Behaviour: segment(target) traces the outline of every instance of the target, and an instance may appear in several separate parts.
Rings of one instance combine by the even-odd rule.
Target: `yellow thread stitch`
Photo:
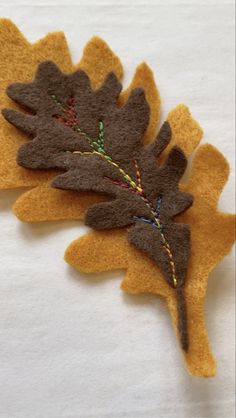
[[[136,159],[135,158],[134,162],[136,170],[138,185],[143,191],[141,179],[141,174],[139,170],[138,164]]]

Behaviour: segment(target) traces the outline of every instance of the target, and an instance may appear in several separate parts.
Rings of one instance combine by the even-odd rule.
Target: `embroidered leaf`
[[[187,165],[187,161],[183,152],[177,146],[173,147],[163,165],[157,164],[157,159],[170,142],[171,134],[170,124],[166,121],[152,144],[144,146],[142,140],[149,121],[149,108],[142,88],[133,89],[126,104],[119,108],[116,103],[122,87],[114,74],[110,73],[99,90],[92,90],[89,79],[85,72],[78,71],[70,75],[63,74],[53,62],[48,61],[39,65],[35,80],[28,84],[12,84],[6,92],[13,99],[30,110],[33,114],[27,114],[9,109],[4,109],[3,114],[8,121],[34,138],[19,149],[17,160],[19,164],[29,169],[43,169],[58,168],[66,172],[55,178],[52,184],[56,188],[79,191],[92,191],[108,195],[112,200],[93,205],[87,211],[85,223],[95,229],[108,229],[128,226],[128,241],[150,256],[157,263],[169,285],[176,289],[177,304],[179,313],[179,326],[182,348],[188,350],[187,322],[183,288],[187,271],[190,248],[190,231],[187,225],[173,223],[174,217],[187,209],[192,203],[192,196],[179,190],[178,185]]]

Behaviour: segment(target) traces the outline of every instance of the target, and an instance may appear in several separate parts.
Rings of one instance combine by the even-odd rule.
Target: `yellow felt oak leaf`
[[[194,197],[194,204],[188,211],[178,217],[178,221],[189,224],[191,228],[191,254],[185,288],[185,293],[188,319],[189,349],[184,355],[189,372],[196,376],[214,376],[216,369],[216,364],[209,343],[204,318],[204,301],[209,273],[216,265],[230,250],[234,242],[234,227],[235,219],[234,215],[217,212],[217,204],[219,196],[228,177],[229,171],[228,163],[219,151],[209,144],[204,144],[198,150],[194,158],[190,177],[187,183],[182,186],[182,190],[192,193]],[[140,252],[128,243],[126,229],[121,229],[101,232],[96,230],[71,243],[65,254],[65,260],[74,267],[84,272],[99,272],[117,269],[126,269],[127,273],[121,285],[123,290],[130,293],[151,293],[165,297],[177,334],[177,309],[175,292],[163,279],[162,275],[156,264],[144,254],[140,258]]]
[[[218,213],[216,209],[217,199],[227,177],[228,166],[221,154],[211,146],[207,145],[199,149],[194,160],[192,174],[187,185],[182,185],[182,189],[192,193],[195,197],[194,206],[178,219],[190,225],[192,233],[192,251],[186,287],[187,306],[189,321],[190,349],[185,355],[189,371],[197,376],[212,376],[215,371],[215,363],[210,350],[204,323],[203,304],[208,274],[219,260],[228,252],[233,242],[233,216]],[[72,64],[66,41],[62,33],[50,34],[35,44],[29,44],[14,25],[8,20],[1,20],[0,25],[0,41],[4,45],[0,57],[0,106],[4,107],[15,106],[5,95],[5,87],[14,81],[21,82],[31,81],[39,63],[50,58],[66,73],[71,72],[78,68],[85,70],[89,75],[93,88],[98,88],[108,73],[113,71],[119,79],[122,75],[122,68],[119,60],[101,38],[94,37],[86,46],[81,61],[76,65]],[[0,165],[0,188],[11,188],[25,186],[34,188],[21,196],[14,205],[14,212],[23,221],[36,221],[70,219],[81,219],[90,205],[106,198],[103,196],[99,197],[92,193],[78,193],[50,188],[50,182],[57,172],[49,171],[26,170],[16,164],[16,153],[21,144],[27,140],[26,136],[0,118],[0,140],[3,156]],[[165,283],[157,266],[145,255],[140,256],[140,252],[128,244],[125,229],[107,232],[94,232],[71,244],[66,254],[66,260],[79,269],[92,272],[123,268],[128,270],[127,275],[122,284],[123,289],[132,293],[141,293],[146,292],[159,294],[165,297],[176,329],[176,300],[172,289]],[[138,86],[144,89],[150,108],[150,121],[143,140],[148,143],[155,137],[156,127],[160,114],[160,100],[151,69],[144,63],[137,67],[133,80],[127,90],[121,93],[118,103],[121,107],[128,99],[131,89]],[[197,146],[201,138],[202,132],[199,126],[192,118],[188,109],[183,105],[179,105],[169,113],[168,118],[172,133],[171,145],[176,144],[189,156]],[[211,245],[206,244],[206,233]],[[105,250],[102,259],[98,255]],[[222,227],[225,233],[222,239]],[[168,146],[165,154],[170,150]]]

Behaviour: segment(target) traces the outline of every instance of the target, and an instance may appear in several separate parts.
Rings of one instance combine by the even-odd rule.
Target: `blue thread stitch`
[[[156,209],[156,213],[158,218],[160,217],[160,213],[162,198],[162,196],[159,196],[157,200]]]
[[[160,225],[160,227],[153,221],[144,217],[140,216],[139,217],[137,216],[133,216],[133,219],[137,221],[141,221],[145,223],[149,224],[155,228],[162,232],[162,225]]]

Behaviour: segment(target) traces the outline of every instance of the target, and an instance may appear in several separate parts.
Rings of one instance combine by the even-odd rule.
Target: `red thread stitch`
[[[54,118],[58,120],[58,121],[66,126],[72,127],[73,129],[77,127],[76,126],[78,122],[78,118],[76,112],[75,104],[75,100],[74,97],[71,97],[67,100],[66,107],[63,107],[61,103],[60,103],[55,95],[52,95],[53,98],[56,103],[60,105],[64,116],[60,115],[55,115]]]

